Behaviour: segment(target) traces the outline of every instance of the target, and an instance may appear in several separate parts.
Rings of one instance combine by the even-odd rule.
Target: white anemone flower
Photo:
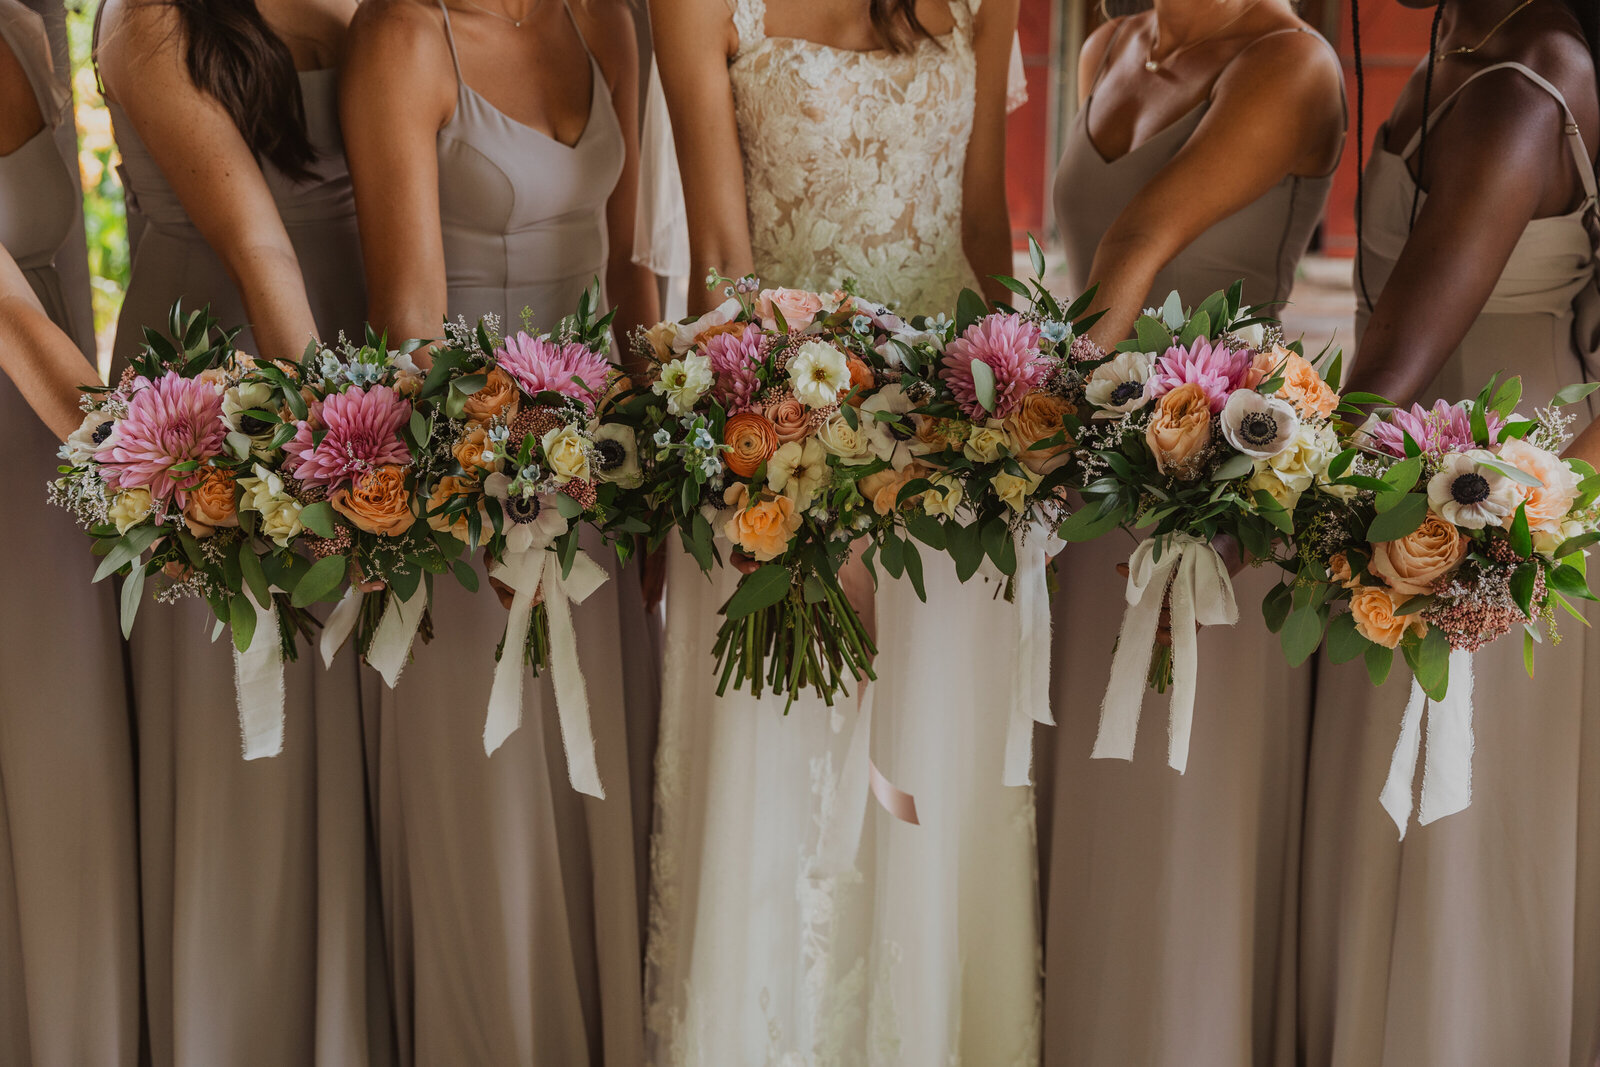
[[[506,529],[507,552],[520,552],[547,548],[568,529],[568,521],[561,516],[554,493],[518,494],[514,496],[508,491],[513,479],[502,473],[494,473],[484,480],[484,493],[500,501],[507,517],[511,520]]]
[[[111,416],[99,411],[91,411],[85,417],[79,427],[70,434],[59,450],[59,457],[71,465],[80,466],[88,464],[92,459],[94,452],[110,440],[115,428],[115,421]]]
[[[914,435],[910,413],[915,404],[905,395],[899,383],[891,383],[867,399],[860,408],[860,416],[869,438],[871,451],[878,458],[889,462],[894,470],[901,470],[914,459],[909,444]],[[896,422],[880,420],[877,416],[879,412],[898,417]]]
[[[1154,353],[1123,352],[1093,370],[1085,386],[1085,399],[1096,409],[1092,418],[1107,419],[1136,410],[1146,402],[1147,384],[1156,360]]]
[[[786,370],[794,396],[809,408],[816,409],[837,403],[839,396],[849,388],[851,379],[846,356],[835,346],[819,341],[809,341],[800,347],[789,360]]]
[[[615,483],[625,488],[635,488],[643,483],[635,431],[631,427],[614,423],[601,423],[593,433],[595,452],[598,458],[592,467],[597,481]]]
[[[1427,483],[1429,506],[1445,521],[1464,528],[1477,529],[1500,524],[1515,512],[1524,497],[1516,483],[1493,467],[1485,466],[1483,461],[1496,458],[1486,450],[1476,449],[1447,455],[1439,471]]]
[[[1299,429],[1300,420],[1292,405],[1278,397],[1265,395],[1250,389],[1240,389],[1231,394],[1222,412],[1221,425],[1225,438],[1239,451],[1257,460],[1269,459],[1288,447]]]

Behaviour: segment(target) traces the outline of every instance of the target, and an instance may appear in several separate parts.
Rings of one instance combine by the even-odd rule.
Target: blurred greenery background
[[[80,0],[67,4],[67,13],[79,147],[78,160],[84,191],[86,232],[96,334],[103,352],[109,349],[109,331],[113,331],[128,279],[129,259],[122,187],[116,170],[117,155],[112,133],[110,117],[100,93],[91,58],[94,0]]]

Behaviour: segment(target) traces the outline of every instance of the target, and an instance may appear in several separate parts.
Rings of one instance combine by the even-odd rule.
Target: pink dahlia
[[[380,466],[408,464],[412,456],[397,432],[409,419],[412,405],[387,386],[377,385],[368,388],[353,387],[342,393],[331,395],[313,405],[306,421],[300,423],[295,437],[285,446],[285,470],[302,482],[330,486],[354,481],[357,476]]]
[[[1375,449],[1399,457],[1405,457],[1405,434],[1409,436],[1425,454],[1438,455],[1467,451],[1478,447],[1472,436],[1470,410],[1465,404],[1450,404],[1439,398],[1430,409],[1414,403],[1409,410],[1395,409],[1368,428]],[[1496,442],[1504,421],[1492,411],[1485,411],[1490,445]]]
[[[1171,346],[1156,362],[1150,381],[1152,399],[1158,398],[1184,384],[1198,384],[1207,397],[1212,414],[1221,411],[1232,393],[1243,386],[1252,368],[1254,354],[1248,348],[1235,351],[1220,344],[1214,346],[1202,336],[1188,346]]]
[[[531,397],[543,392],[552,392],[581,401],[590,414],[604,394],[611,365],[606,357],[576,342],[558,343],[519,332],[494,353],[499,366],[513,377],[524,392]]]
[[[758,386],[757,369],[765,357],[766,348],[760,327],[750,323],[742,333],[724,333],[714,336],[705,344],[703,352],[709,359],[714,376],[713,395],[732,415],[753,407]]]
[[[180,505],[187,504],[187,484],[194,475],[170,470],[175,464],[190,460],[206,460],[221,453],[227,429],[222,417],[222,396],[214,384],[170,371],[158,380],[135,378],[126,417],[117,423],[114,431],[95,453],[107,485],[114,489],[146,488],[157,501],[174,497]]]
[[[1016,315],[990,314],[974,324],[946,347],[939,375],[951,389],[964,413],[971,419],[1005,418],[1014,413],[1025,395],[1045,379],[1051,367],[1040,350],[1041,331],[1038,326]],[[971,368],[974,361],[985,363],[995,379],[995,410],[988,413],[977,399]]]

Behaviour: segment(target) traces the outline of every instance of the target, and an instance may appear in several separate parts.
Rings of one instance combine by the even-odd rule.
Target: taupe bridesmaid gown
[[[139,758],[139,809],[149,1038],[156,1065],[343,1065],[390,1062],[392,1055],[375,865],[369,837],[358,662],[348,650],[326,670],[309,649],[286,668],[286,729],[282,754],[248,762],[242,760],[231,652],[225,636],[212,644],[209,612],[202,603],[143,606],[131,639]],[[111,105],[134,244],[130,284],[118,324],[113,375],[138,344],[145,324],[164,330],[170,305],[181,296],[187,309],[208,305],[225,326],[245,322],[245,309],[219,258],[201,237],[121,108]],[[318,330],[325,339],[362,328],[366,304],[352,196],[338,128],[334,72],[314,71],[300,74],[309,135],[318,155],[314,179],[299,184],[262,164],[300,263]],[[246,330],[238,344],[254,352],[254,337]]]
[[[1301,976],[1303,1062],[1311,1067],[1497,1067],[1508,1064],[1592,1066],[1600,1046],[1600,635],[1558,611],[1563,641],[1538,649],[1536,681],[1524,673],[1521,636],[1513,633],[1474,656],[1474,731],[1471,807],[1422,828],[1413,821],[1403,842],[1379,801],[1411,679],[1401,665],[1385,685],[1374,690],[1361,664],[1320,663],[1307,798]],[[1567,141],[1589,197],[1579,210],[1529,223],[1477,321],[1420,401],[1469,399],[1495,372],[1522,376],[1525,413],[1586,373],[1572,334],[1574,296],[1589,283],[1596,266],[1584,219],[1593,208],[1595,182],[1590,153],[1568,112]],[[1398,156],[1384,148],[1387,131],[1379,130],[1366,176],[1362,262],[1367,291],[1375,302],[1406,243],[1415,185],[1406,164],[1418,146],[1416,136]],[[1472,76],[1531,80],[1566,106],[1557,89],[1523,65],[1502,62]],[[1430,126],[1453,104],[1453,94],[1435,110]],[[1600,610],[1587,604],[1590,627],[1600,625]],[[1594,412],[1576,405],[1579,430]],[[1358,310],[1358,333],[1366,324],[1370,303]]]
[[[497,648],[507,615],[487,586],[470,595],[451,579],[434,583],[434,640],[416,645],[414,660],[369,720],[369,743],[376,747],[379,845],[403,1064],[585,1065],[642,1063],[638,837],[633,791],[649,785],[629,778],[629,733],[653,716],[654,687],[647,664],[636,673],[624,666],[641,652],[630,627],[644,625],[637,584],[623,589],[601,543],[585,542],[585,548],[614,578],[573,610],[606,800],[585,797],[570,787],[549,680],[525,678],[523,723],[493,756],[485,757],[482,735]],[[460,78],[454,115],[438,134],[438,179],[450,317],[497,314],[508,331],[518,329],[525,306],[539,328],[575,310],[579,296],[608,262],[604,206],[622,171],[625,145],[603,74],[591,55],[592,104],[583,135],[570,147],[505,116]],[[453,59],[456,50],[447,10],[440,5]]]
[[[0,634],[0,1063],[68,1067],[84,1064],[131,1065],[137,1062],[139,1035],[139,938],[132,743],[123,654],[110,584],[91,585],[94,564],[86,538],[67,513],[46,503],[44,485],[55,473],[57,443],[7,378],[0,376],[0,449],[18,478],[16,494],[0,514],[0,602],[6,606]],[[59,124],[72,122],[52,72],[43,22],[16,0],[0,0],[0,47],[9,48],[29,75],[45,128],[18,149],[0,158],[0,244],[18,262],[53,321],[72,334],[69,300],[53,261],[81,208],[54,135]]]
[[[1144,703],[1133,762],[1090,759],[1124,603],[1125,581],[1115,571],[1137,542],[1126,534],[1066,548],[1056,561],[1059,584],[1053,606],[1056,728],[1037,734],[1043,751],[1056,750],[1052,782],[1049,756],[1042,757],[1039,807],[1042,893],[1045,904],[1045,1064],[1091,1067],[1292,1063],[1297,866],[1311,691],[1311,669],[1290,670],[1258,610],[1261,599],[1278,579],[1277,569],[1247,570],[1234,579],[1241,619],[1234,628],[1205,628],[1199,638],[1200,674],[1187,772],[1181,776],[1167,765],[1168,698],[1153,693]],[[1332,176],[1286,178],[1249,205],[1205,231],[1159,273],[1144,304],[1159,304],[1174,289],[1191,305],[1243,278],[1246,303],[1284,300],[1328,195]],[[1116,160],[1105,160],[1089,136],[1092,92],[1071,127],[1054,186],[1056,219],[1063,235],[1069,291],[1082,290],[1101,237],[1140,189],[1173,159],[1199,124],[1209,100]]]

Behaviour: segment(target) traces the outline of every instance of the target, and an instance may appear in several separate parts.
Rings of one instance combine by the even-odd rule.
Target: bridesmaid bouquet
[[[718,538],[757,563],[720,610],[724,619],[715,644],[720,694],[730,685],[789,694],[786,710],[801,689],[810,688],[831,705],[845,675],[872,677],[873,642],[840,585],[839,574],[857,537],[876,541],[895,520],[872,507],[880,485],[910,461],[898,412],[904,399],[882,393],[872,367],[877,348],[906,327],[887,310],[848,291],[820,294],[785,289],[763,290],[752,276],[735,281],[713,274],[708,284],[723,287],[728,300],[697,320],[661,323],[633,338],[638,354],[657,366],[647,391],[622,406],[624,417],[651,441],[644,458],[646,504],[659,515],[656,544],[675,526],[684,546],[707,573],[720,559]],[[920,562],[914,551],[899,558],[920,585]]]
[[[1304,493],[1329,488],[1330,467],[1341,448],[1333,419],[1341,398],[1328,381],[1338,381],[1337,355],[1325,375],[1293,344],[1285,344],[1276,325],[1241,303],[1241,284],[1186,311],[1175,292],[1161,309],[1138,318],[1135,337],[1119,344],[1114,353],[1074,363],[1068,395],[1081,406],[1072,460],[1080,469],[1084,506],[1063,523],[1058,534],[1067,542],[1093,539],[1120,525],[1150,531],[1129,558],[1128,601],[1094,755],[1131,759],[1146,665],[1150,684],[1160,692],[1173,687],[1169,764],[1182,772],[1185,766],[1197,671],[1197,625],[1236,623],[1237,609],[1228,568],[1212,544],[1226,535],[1254,559],[1272,558],[1275,544],[1295,532],[1294,512]],[[1173,646],[1151,653],[1163,601],[1171,605]]]
[[[1597,388],[1592,384],[1568,387],[1529,419],[1516,414],[1522,383],[1515,378],[1489,385],[1472,401],[1381,412],[1355,431],[1329,470],[1335,492],[1309,497],[1296,518],[1298,566],[1294,584],[1276,589],[1264,606],[1292,661],[1302,661],[1323,643],[1336,664],[1362,657],[1374,685],[1386,680],[1397,649],[1414,675],[1413,687],[1382,799],[1403,834],[1409,817],[1423,712],[1428,714],[1428,750],[1419,821],[1423,824],[1466,807],[1470,800],[1472,653],[1520,628],[1530,676],[1535,646],[1556,633],[1557,607],[1583,620],[1568,598],[1593,599],[1585,575],[1585,547],[1600,539],[1600,478],[1585,462],[1558,458],[1572,418],[1559,411]],[[1347,400],[1384,404],[1381,398],[1358,393]]]
[[[579,547],[579,534],[586,524],[604,531],[623,560],[631,554],[635,535],[649,532],[650,525],[632,512],[642,474],[634,428],[611,414],[630,386],[609,359],[611,314],[598,316],[598,288],[584,292],[576,312],[547,332],[502,335],[493,316],[474,325],[450,324],[421,392],[430,455],[418,488],[425,525],[459,552],[484,549],[491,576],[512,594],[510,612],[494,678],[484,740],[491,755],[520,723],[523,664],[552,675],[574,787],[601,797],[571,611],[606,581],[607,573]]]

